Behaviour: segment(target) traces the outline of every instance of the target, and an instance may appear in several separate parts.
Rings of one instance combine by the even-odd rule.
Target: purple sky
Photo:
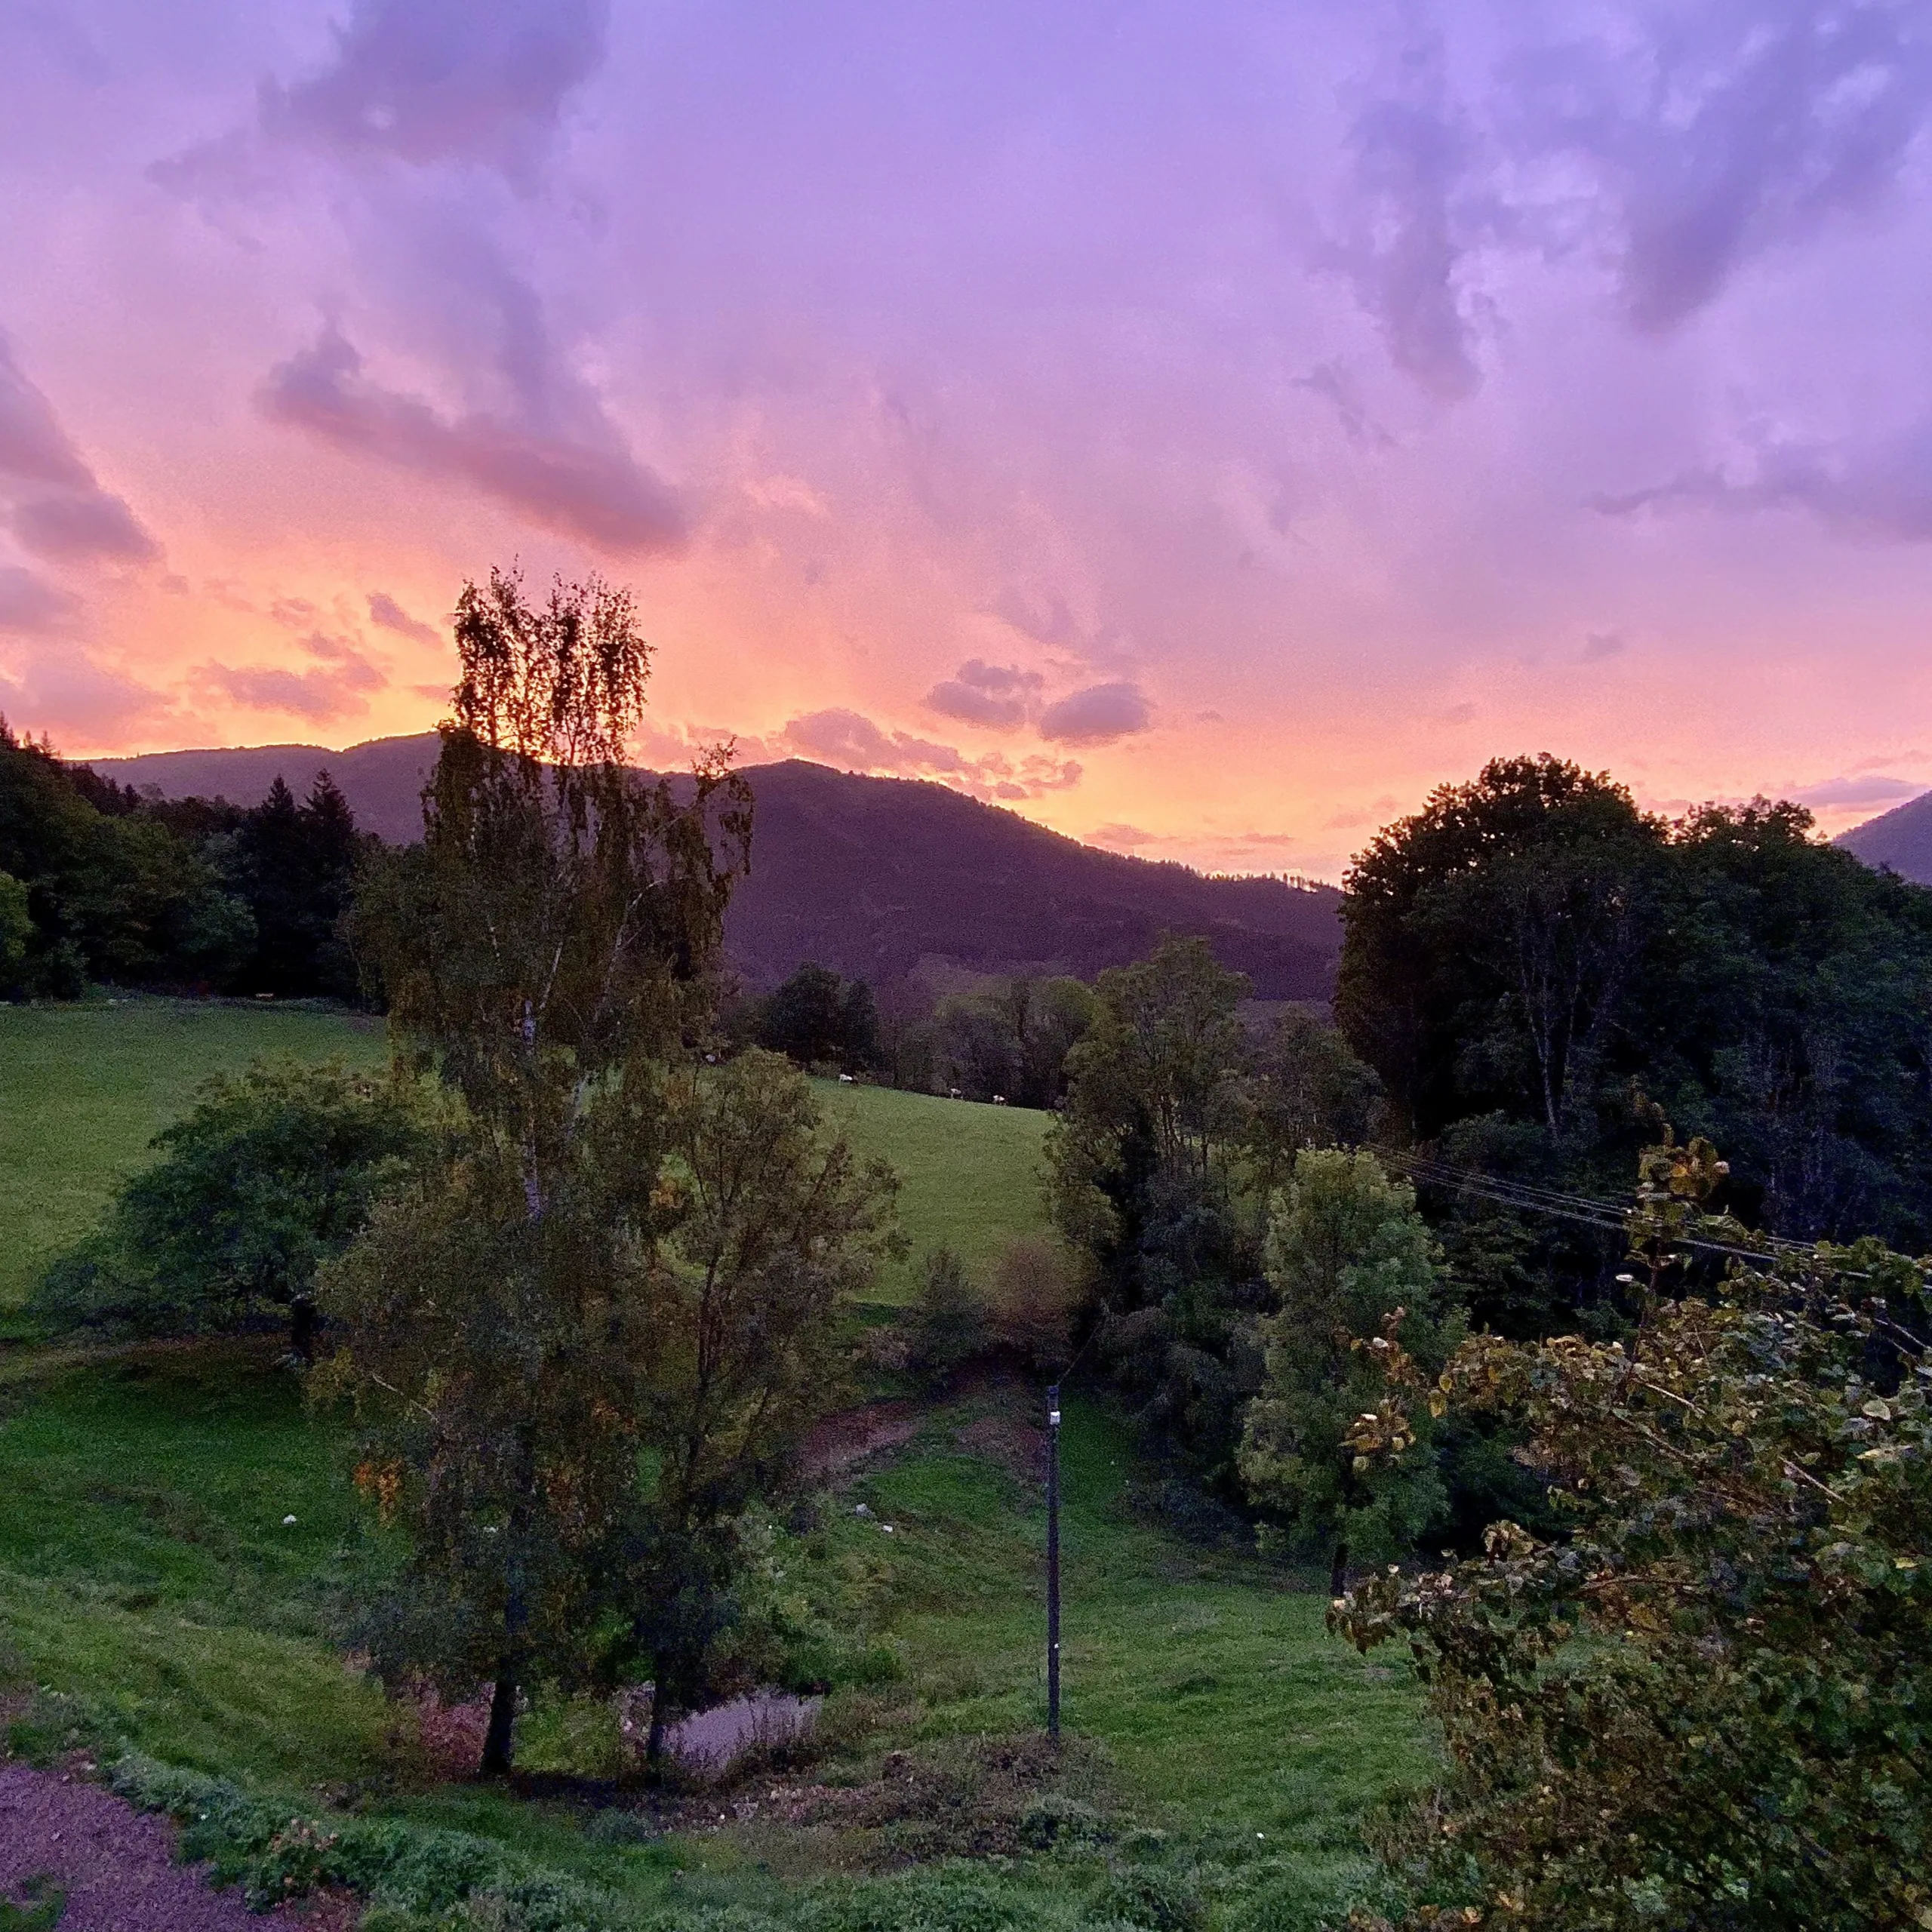
[[[1334,872],[1373,825],[1496,752],[1550,749],[1617,769],[1651,803],[1795,792],[1835,829],[1932,783],[1932,11],[1921,5],[598,5],[595,0],[347,0],[334,8],[223,0],[0,0],[0,709],[74,752],[297,739],[339,744],[432,722],[451,672],[443,620],[462,577],[516,555],[534,577],[597,568],[634,586],[659,655],[654,759],[728,730],[746,751],[943,779],[1084,836],[1230,869]]]

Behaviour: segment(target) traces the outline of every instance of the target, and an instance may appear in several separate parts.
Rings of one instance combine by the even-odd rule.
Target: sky
[[[1656,809],[1764,794],[1800,798],[1835,832],[1932,786],[1932,11],[1918,4],[1672,0],[1652,6],[1535,0],[0,0],[0,712],[72,756],[214,744],[355,742],[432,725],[451,681],[448,617],[463,580],[515,561],[534,586],[595,571],[631,587],[656,656],[647,762],[681,764],[705,744],[943,782],[1113,848],[1229,870],[1336,876],[1378,825],[1497,755],[1546,750],[1616,773]]]

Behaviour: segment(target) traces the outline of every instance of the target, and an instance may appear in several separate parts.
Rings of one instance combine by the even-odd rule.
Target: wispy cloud
[[[394,632],[419,643],[435,647],[442,642],[441,636],[433,626],[411,616],[390,594],[377,590],[367,594],[367,608],[371,622],[381,628]]]
[[[16,539],[27,551],[49,561],[146,564],[158,560],[162,550],[123,499],[106,491],[60,424],[47,398],[26,377],[8,342],[0,336],[0,491],[10,501],[9,521]]]
[[[672,491],[611,438],[596,444],[552,434],[479,412],[454,417],[443,416],[424,400],[379,386],[365,377],[362,356],[339,331],[330,326],[312,343],[275,369],[260,394],[260,408],[269,419],[398,467],[456,482],[496,499],[540,525],[616,554],[673,552],[684,543],[685,523]]]

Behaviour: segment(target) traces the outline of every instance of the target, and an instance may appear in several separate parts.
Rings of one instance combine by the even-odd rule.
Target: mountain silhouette
[[[1340,937],[1338,891],[1268,878],[1213,878],[1177,864],[1126,857],[1087,845],[934,783],[848,774],[800,760],[746,768],[756,807],[752,873],[735,893],[725,928],[728,957],[752,988],[768,989],[808,959],[879,984],[918,970],[1072,974],[1084,977],[1143,956],[1166,931],[1205,937],[1223,964],[1249,974],[1256,998],[1321,1000],[1331,994]],[[438,752],[435,734],[373,740],[340,752],[305,745],[174,752],[91,761],[102,775],[170,797],[198,795],[254,804],[279,774],[300,796],[326,768],[346,795],[361,824],[395,843],[421,835],[420,794]]]
[[[1905,878],[1924,885],[1932,885],[1932,793],[1927,792],[1840,835],[1835,841],[1869,865],[1888,866]]]

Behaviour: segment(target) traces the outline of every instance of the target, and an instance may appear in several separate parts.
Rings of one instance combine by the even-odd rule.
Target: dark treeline
[[[1672,822],[1644,813],[1614,781],[1549,758],[1499,761],[1378,837],[1350,872],[1337,1024],[1297,1011],[1259,1042],[1237,1020],[1246,985],[1197,942],[1170,941],[1148,960],[1099,977],[1092,1023],[1066,1057],[1067,1094],[1050,1144],[1057,1225],[1087,1263],[1096,1306],[1097,1356],[1143,1424],[1232,1497],[1242,1494],[1243,1430],[1272,1377],[1278,1407],[1316,1347],[1280,1330],[1288,1283],[1309,1268],[1279,1251],[1285,1229],[1333,1211],[1350,1242],[1409,1254],[1399,1198],[1382,1198],[1364,1173],[1302,1168],[1307,1149],[1368,1146],[1398,1171],[1414,1155],[1448,1169],[1612,1205],[1626,1200],[1639,1152],[1675,1130],[1715,1142],[1729,1161],[1721,1204],[1748,1226],[1809,1241],[1872,1235],[1917,1252],[1932,1244],[1932,895],[1817,840],[1805,811],[1787,803],[1703,808]],[[1419,1190],[1435,1261],[1385,1298],[1444,1338],[1468,1328],[1521,1337],[1623,1332],[1636,1318],[1622,1238],[1566,1214],[1506,1206],[1451,1174]],[[1498,1514],[1534,1512],[1535,1491],[1498,1441],[1461,1425],[1441,1431],[1430,1451],[1441,1491],[1412,1526],[1468,1538]],[[1345,1269],[1330,1282],[1338,1305],[1371,1306],[1378,1297]],[[1351,1373],[1340,1358],[1318,1371],[1337,1390]]]
[[[1494,761],[1472,783],[1439,788],[1421,812],[1384,830],[1349,873],[1337,1017],[1346,1038],[1385,1084],[1389,1137],[1458,1165],[1598,1198],[1617,1197],[1661,1117],[1721,1146],[1730,1168],[1723,1204],[1752,1226],[1806,1241],[1872,1234],[1916,1253],[1932,1245],[1932,894],[1817,839],[1809,813],[1789,802],[1702,807],[1674,821],[1641,811],[1620,783],[1549,757]],[[1435,1188],[1423,1196],[1477,1321],[1520,1336],[1616,1316],[1620,1244],[1551,1217],[1534,1219]]]
[[[342,934],[358,868],[377,841],[358,829],[346,801],[325,774],[300,801],[279,778],[261,804],[245,809],[222,800],[152,798],[59,758],[49,745],[19,738],[0,720],[0,998],[73,998],[97,983],[131,988],[357,999],[358,974]]]
[[[808,961],[769,996],[740,1001],[727,1017],[732,1036],[785,1054],[799,1066],[865,1075],[907,1091],[1045,1109],[1060,1106],[1066,1093],[1067,1054],[1091,1026],[1096,1009],[1092,989],[1072,977],[984,978],[968,990],[938,996],[914,977],[896,980],[880,989]]]

